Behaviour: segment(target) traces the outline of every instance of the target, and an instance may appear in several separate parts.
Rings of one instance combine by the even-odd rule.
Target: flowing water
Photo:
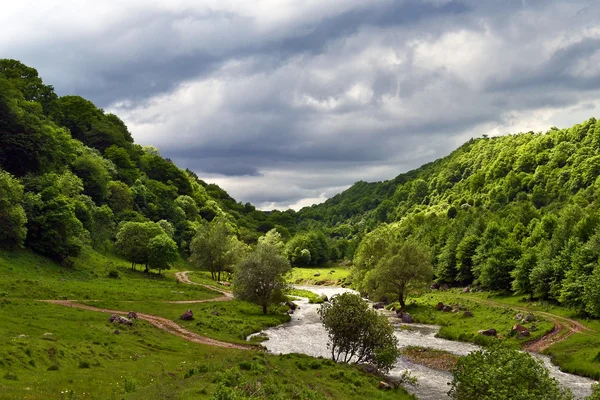
[[[294,313],[290,322],[264,331],[269,339],[261,343],[273,354],[300,353],[315,357],[332,357],[327,346],[327,334],[320,321],[317,311],[320,305],[310,304],[305,298],[295,302],[300,306]],[[430,400],[448,399],[447,394],[452,377],[450,373],[438,371],[411,362],[400,356],[389,375],[399,377],[406,371],[410,371],[411,375],[417,378],[419,384],[415,387],[408,385],[407,390],[416,395],[419,399]],[[444,350],[459,355],[465,355],[480,348],[471,344],[447,340],[435,337],[440,327],[428,325],[394,323],[395,327],[395,332],[401,346],[418,346]],[[541,355],[534,355],[541,359],[550,372],[561,384],[570,389],[579,400],[591,394],[592,380],[561,372],[558,368],[551,363],[549,358]],[[318,294],[330,297],[351,290],[337,287],[315,286],[297,286],[295,288],[309,290]]]

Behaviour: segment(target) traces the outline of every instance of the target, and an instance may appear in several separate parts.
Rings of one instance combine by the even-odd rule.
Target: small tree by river
[[[398,341],[394,334],[393,328],[385,316],[379,314],[370,307],[369,303],[356,294],[348,293],[343,293],[332,298],[330,302],[323,304],[319,310],[319,314],[329,336],[328,346],[331,351],[332,359],[336,362],[343,362],[370,363],[383,372],[388,372],[393,366],[399,354]]]

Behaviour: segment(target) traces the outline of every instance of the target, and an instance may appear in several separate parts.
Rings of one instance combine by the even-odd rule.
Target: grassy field
[[[351,272],[348,268],[336,265],[324,267],[310,267],[302,268],[294,267],[288,279],[289,282],[295,284],[322,285],[341,285]]]
[[[236,343],[245,343],[245,338],[251,334],[289,321],[291,317],[284,313],[285,308],[278,313],[270,313],[265,316],[262,312],[262,307],[236,300],[224,302],[211,302],[191,304],[176,304],[156,302],[141,302],[129,303],[114,301],[91,302],[85,303],[93,306],[114,310],[133,311],[155,315],[172,320],[189,330],[198,334],[220,340]],[[188,309],[193,311],[194,320],[190,321],[179,320],[179,316]]]
[[[110,255],[103,255],[87,249],[75,262],[74,266],[70,268],[61,266],[47,259],[26,251],[14,252],[0,252],[0,297],[31,299],[56,299],[105,300],[109,299],[135,301],[156,300],[193,300],[207,299],[218,296],[218,293],[200,286],[178,284],[172,275],[159,275],[155,273],[145,273],[139,270],[133,272],[128,263]],[[118,274],[118,278],[109,278],[109,272],[115,270]]]
[[[502,341],[521,345],[529,341],[537,339],[543,336],[552,329],[553,323],[545,318],[536,315],[537,321],[523,325],[530,329],[535,325],[535,329],[531,329],[531,336],[527,338],[517,338],[511,335],[511,329],[517,322],[515,318],[516,313],[513,309],[488,306],[474,300],[472,295],[455,292],[447,292],[435,291],[423,295],[411,301],[407,309],[414,317],[417,322],[440,325],[439,336],[448,339],[475,343],[485,345],[497,339],[492,338],[478,334],[478,331],[492,328],[496,329]],[[453,306],[457,305],[473,313],[472,317],[463,316],[464,311],[455,312],[443,312],[436,309],[438,302]]]
[[[218,348],[190,342],[157,328],[142,320],[135,320],[132,326],[115,326],[108,321],[108,314],[40,302],[35,299],[79,299],[91,305],[144,312],[166,317],[197,333],[237,343],[248,333],[286,321],[290,317],[282,314],[262,315],[258,307],[237,301],[188,304],[172,304],[161,302],[167,300],[196,300],[209,299],[221,295],[199,286],[177,284],[170,270],[163,276],[129,271],[127,263],[110,256],[104,256],[88,250],[69,268],[62,267],[46,259],[27,252],[0,253],[0,379],[0,399],[32,399],[239,399],[243,398],[280,399],[412,399],[403,389],[382,391],[377,388],[380,378],[364,373],[354,366],[335,364],[331,361],[299,355],[273,356],[258,350],[243,350]],[[186,309],[194,310],[195,320],[187,322],[178,320],[179,315]],[[108,271],[117,269],[119,278],[108,278]]]
[[[502,336],[504,341],[522,345],[541,336],[555,325],[545,316],[540,316],[539,313],[544,312],[577,321],[591,330],[573,334],[564,340],[554,344],[544,351],[563,371],[600,380],[600,321],[581,318],[573,310],[550,303],[535,301],[531,302],[521,296],[489,293],[485,292],[464,294],[456,290],[447,292],[432,292],[412,300],[409,310],[419,322],[441,324],[440,336],[448,339],[469,341],[484,345],[494,340],[477,334],[477,330],[482,329],[495,328]],[[529,338],[517,339],[506,335],[515,321],[514,316],[519,311],[511,307],[530,309],[541,321],[535,323],[538,329]],[[459,314],[438,312],[434,307],[439,301],[452,305],[460,304],[465,306],[475,314],[473,318],[464,318]],[[530,327],[531,323],[524,325]]]

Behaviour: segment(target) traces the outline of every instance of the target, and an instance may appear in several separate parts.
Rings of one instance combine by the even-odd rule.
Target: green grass
[[[301,355],[271,356],[259,350],[246,351],[211,347],[189,342],[138,319],[131,327],[108,323],[108,314],[61,306],[32,300],[54,298],[87,299],[88,303],[157,314],[175,320],[186,309],[193,309],[196,319],[190,322],[176,321],[197,333],[220,339],[239,342],[246,333],[288,320],[286,315],[262,315],[258,307],[237,301],[190,304],[166,304],[159,301],[211,298],[220,294],[196,286],[176,284],[171,270],[161,277],[128,270],[126,262],[88,250],[75,261],[74,267],[66,268],[28,252],[0,252],[0,368],[0,398],[9,400],[34,399],[222,399],[245,398],[294,399],[412,399],[403,389],[383,391],[377,389],[380,378],[365,374],[356,367]],[[120,279],[107,278],[108,269],[118,268]]]
[[[26,251],[12,252],[0,252],[0,298],[49,299],[86,299],[153,300],[175,300],[210,299],[221,294],[199,286],[177,284],[174,278],[168,275],[159,275],[155,273],[145,273],[139,270],[132,272],[128,263],[113,256],[102,255],[87,249],[77,258],[73,267],[61,266],[45,258]],[[118,270],[119,278],[108,278],[109,270]]]
[[[292,296],[302,297],[307,298],[309,299],[309,303],[316,304],[320,304],[324,302],[325,298],[325,296],[321,296],[311,291],[302,289],[294,289],[296,288],[289,290],[288,294]]]
[[[325,267],[310,267],[302,268],[294,267],[288,279],[289,283],[298,284],[325,285],[341,285],[350,274],[350,270],[348,268],[336,265]],[[318,277],[314,275],[319,274]]]
[[[172,399],[227,398],[234,397],[212,397],[217,393],[236,392],[244,396],[258,389],[259,398],[288,399],[324,399],[328,398],[351,399],[411,399],[403,390],[384,392],[377,390],[378,378],[366,375],[353,366],[337,365],[328,360],[319,360],[300,355],[272,356],[259,351],[246,351],[216,348],[191,343],[153,327],[143,321],[136,321],[132,327],[119,326],[120,334],[114,334],[115,326],[109,323],[105,314],[31,301],[6,301],[0,302],[0,335],[4,340],[0,341],[0,398],[9,400],[36,399]]]
[[[193,282],[202,284],[211,285],[217,287],[222,290],[231,291],[231,287],[223,286],[224,285],[219,285],[216,281],[212,280],[210,272],[206,271],[192,271],[188,273],[188,278]],[[222,274],[221,281],[226,281]]]
[[[155,302],[145,302],[125,303],[116,301],[88,302],[87,304],[97,307],[125,311],[133,311],[160,316],[172,320],[191,331],[212,338],[235,343],[246,343],[246,337],[269,327],[275,326],[290,321],[290,315],[274,312],[264,315],[261,307],[242,301],[234,300],[225,302],[212,302],[192,304],[175,304]],[[179,316],[189,309],[193,312],[194,320],[190,321],[179,320]]]
[[[469,293],[465,295],[454,292],[430,292],[411,301],[407,309],[414,317],[416,321],[421,323],[442,325],[438,335],[443,338],[460,341],[470,342],[482,345],[486,345],[498,339],[491,338],[478,334],[477,331],[493,328],[502,336],[501,340],[507,343],[520,344],[539,338],[551,330],[553,326],[552,322],[540,316],[536,316],[539,321],[534,322],[536,330],[531,332],[531,337],[518,339],[510,334],[512,328],[517,322],[515,318],[516,313],[513,309],[488,306],[475,301],[469,297]],[[449,305],[459,305],[473,313],[473,317],[464,317],[462,311],[456,313],[439,311],[435,308],[439,301]],[[525,324],[520,323],[528,328],[532,328],[532,323]]]
[[[571,309],[544,301],[532,301],[522,296],[482,292],[469,294],[480,299],[493,301],[509,307],[525,307],[536,312],[547,312],[559,316],[572,319],[581,323],[592,331],[573,334],[563,341],[556,343],[544,352],[550,356],[553,362],[566,372],[589,377],[595,379],[600,379],[600,321],[584,318]]]

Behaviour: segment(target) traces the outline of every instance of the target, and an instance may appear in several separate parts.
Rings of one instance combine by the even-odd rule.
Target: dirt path
[[[212,346],[225,348],[240,349],[244,350],[255,349],[254,347],[225,342],[202,336],[188,330],[168,319],[148,314],[137,313],[138,318],[146,321],[158,328],[180,337],[191,342]],[[71,300],[40,300],[43,302],[70,307],[110,314],[127,315],[128,312],[95,307],[78,303]]]
[[[192,271],[183,271],[181,272],[175,272],[175,276],[178,281],[186,284],[202,286],[211,290],[216,291],[222,294],[229,300],[233,299],[233,294],[230,292],[218,287],[210,285],[197,283],[190,280],[187,274]],[[217,301],[216,299],[212,301]]]
[[[554,327],[552,331],[540,338],[526,344],[524,348],[526,351],[540,353],[552,346],[554,344],[563,341],[575,333],[596,332],[585,326],[579,322],[569,318],[542,311],[534,310],[526,307],[518,306],[510,306],[493,300],[473,298],[470,297],[469,299],[479,303],[495,307],[506,308],[512,309],[518,311],[533,313],[547,318],[554,323]]]
[[[184,328],[171,320],[161,317],[148,314],[137,313],[138,318],[146,321],[154,326],[191,342],[218,347],[247,350],[256,349],[255,347],[236,344],[225,342],[199,335]],[[233,295],[229,292],[214,286],[196,283],[191,281],[187,275],[189,271],[183,271],[175,274],[177,280],[185,284],[196,285],[202,286],[220,293],[224,296],[210,299],[196,300],[168,301],[163,301],[164,303],[179,304],[191,304],[220,301],[229,301],[233,299]],[[75,300],[39,300],[43,302],[70,307],[111,314],[126,315],[129,312],[108,309],[91,306],[79,303]],[[95,300],[84,300],[88,302]]]

